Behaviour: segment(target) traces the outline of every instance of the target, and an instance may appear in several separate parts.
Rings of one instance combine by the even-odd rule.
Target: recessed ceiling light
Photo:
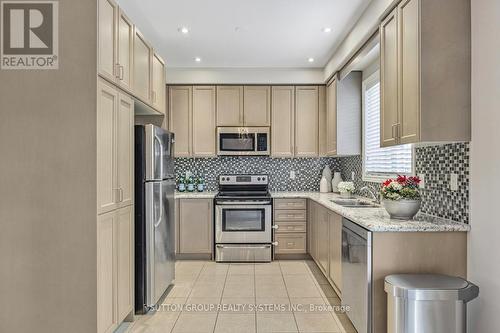
[[[325,27],[321,30],[325,33],[330,33],[332,29],[329,27]]]
[[[201,58],[199,57],[195,57],[194,61],[195,59],[195,62],[201,62]]]
[[[313,61],[314,63],[314,58],[310,57],[309,59],[308,57],[308,62],[312,63]]]
[[[178,28],[178,31],[184,34],[188,34],[189,33],[189,29],[186,27],[182,27]]]

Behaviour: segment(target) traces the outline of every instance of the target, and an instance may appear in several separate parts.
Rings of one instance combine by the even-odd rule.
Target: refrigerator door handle
[[[159,179],[162,179],[164,175],[163,174],[163,155],[164,151],[163,150],[163,146],[161,141],[156,134],[155,136],[154,134],[154,141],[158,143],[159,148],[159,152],[158,156],[160,165],[159,171],[161,174],[162,175],[157,175],[155,176]],[[156,154],[155,155],[156,157]]]

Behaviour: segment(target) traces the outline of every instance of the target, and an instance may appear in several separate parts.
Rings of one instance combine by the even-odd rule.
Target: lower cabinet
[[[329,229],[329,265],[328,277],[335,286],[337,291],[341,291],[342,287],[342,216],[336,213],[330,211],[328,219]]]
[[[309,240],[309,253],[325,276],[336,290],[337,292],[341,292],[342,284],[341,253],[342,241],[341,237],[342,229],[342,216],[332,211],[313,201],[309,201],[309,231],[310,235]]]
[[[275,229],[274,240],[277,244],[275,248],[275,254],[307,254],[307,203],[306,199],[274,199],[274,223],[277,229]]]
[[[133,206],[128,206],[99,216],[97,222],[97,333],[103,333],[112,332],[127,316],[133,309],[133,273],[134,269],[133,248]]]
[[[177,236],[178,245],[176,246],[178,254],[213,254],[213,243],[212,239],[213,231],[213,199],[178,199],[177,214],[176,222],[178,231]]]

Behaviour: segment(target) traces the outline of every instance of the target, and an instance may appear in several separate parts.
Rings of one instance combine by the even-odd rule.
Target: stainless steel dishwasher
[[[372,333],[372,233],[347,219],[343,218],[342,239],[342,279],[343,283],[342,294],[342,305],[349,306],[348,316],[358,333]]]

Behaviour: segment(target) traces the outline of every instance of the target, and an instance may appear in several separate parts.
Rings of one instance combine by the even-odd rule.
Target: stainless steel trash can
[[[442,275],[418,274],[400,274],[387,276],[385,280],[385,290],[388,296],[387,320],[387,333],[466,333],[466,303],[479,295],[479,287],[461,278]]]

